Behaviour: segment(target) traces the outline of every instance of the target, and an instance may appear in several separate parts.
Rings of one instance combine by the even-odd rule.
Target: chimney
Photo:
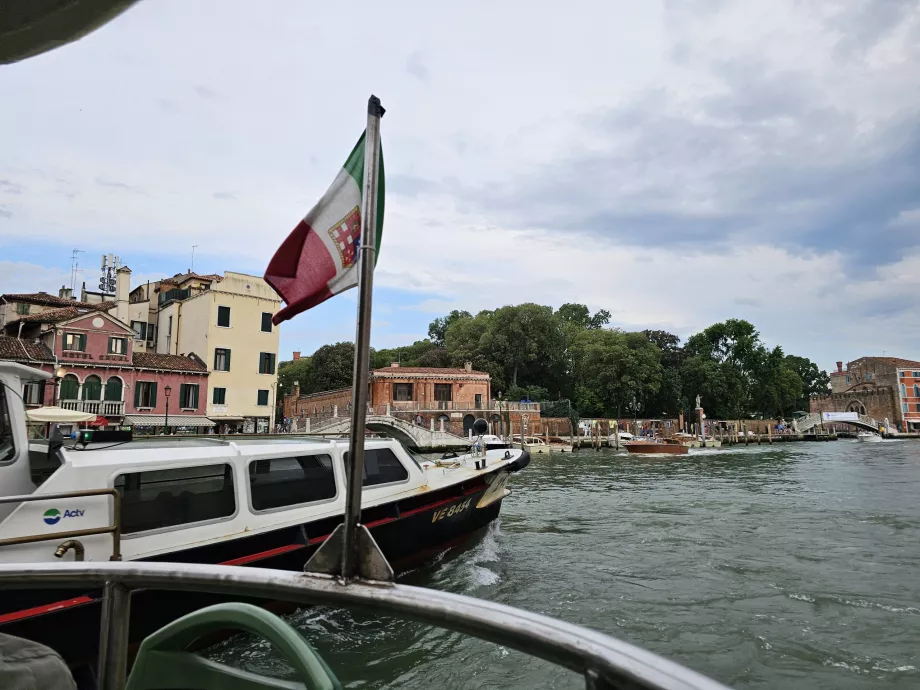
[[[293,351],[293,360],[296,361],[300,359],[301,357],[301,352],[299,351]]]
[[[59,291],[59,297],[66,299],[72,299],[72,290],[66,286],[62,286]]]
[[[468,373],[472,371],[472,362],[468,361],[466,361],[464,365],[465,369]]]
[[[837,371],[838,373],[842,373],[843,369],[843,362],[841,361],[837,361],[836,363],[837,367]]]
[[[126,265],[117,269],[116,276],[116,318],[125,323],[130,323],[129,300],[131,270]]]
[[[391,362],[391,368],[397,368],[401,365],[400,364],[399,362]]]

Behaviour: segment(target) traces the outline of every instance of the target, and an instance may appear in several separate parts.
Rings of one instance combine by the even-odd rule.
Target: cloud
[[[200,85],[196,85],[191,88],[197,95],[204,99],[208,100],[212,100],[216,98],[217,94],[212,90],[204,86]]]
[[[913,208],[915,209],[903,210],[898,213],[897,217],[888,224],[893,227],[913,227],[920,226],[920,208]]]
[[[0,217],[10,219],[13,217],[13,213],[6,208],[5,205],[0,205]]]
[[[427,83],[429,79],[429,72],[424,60],[423,56],[420,52],[416,51],[409,56],[406,61],[406,72],[423,83]]]
[[[236,199],[236,193],[229,191],[219,191],[212,194],[213,198],[221,200],[232,200]]]
[[[103,187],[125,191],[137,194],[144,194],[145,192],[138,187],[122,182],[97,178],[96,179],[96,184]]]
[[[9,180],[0,179],[0,193],[19,196],[23,192],[23,187],[19,184]]]

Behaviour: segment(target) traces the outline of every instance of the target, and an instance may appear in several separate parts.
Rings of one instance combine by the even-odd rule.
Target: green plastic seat
[[[341,690],[342,686],[324,660],[296,630],[277,616],[255,605],[234,602],[211,606],[187,615],[158,630],[142,642],[125,690],[331,690]],[[220,630],[237,630],[252,633],[270,642],[293,668],[300,681],[289,681],[256,674],[203,658],[186,650],[191,644],[205,635]]]

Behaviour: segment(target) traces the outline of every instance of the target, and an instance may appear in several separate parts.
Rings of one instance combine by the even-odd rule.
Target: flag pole
[[[385,111],[377,97],[372,95],[368,102],[367,124],[365,136],[365,155],[361,235],[358,253],[358,306],[353,379],[353,394],[348,465],[346,469],[347,485],[345,516],[342,549],[341,575],[346,578],[354,577],[358,566],[358,550],[364,463],[365,421],[366,423],[373,283],[373,276],[376,254],[378,168],[380,148],[380,121]]]

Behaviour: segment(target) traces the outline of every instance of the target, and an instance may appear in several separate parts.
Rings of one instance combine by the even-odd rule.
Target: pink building
[[[191,430],[214,426],[205,414],[208,391],[208,368],[195,354],[169,355],[134,351],[135,332],[127,325],[93,305],[81,304],[25,315],[4,325],[7,336],[0,336],[0,359],[15,361],[55,373],[54,384],[29,383],[24,386],[23,397],[28,406],[55,405],[97,415],[97,423],[115,426],[130,425],[143,432],[166,426],[168,409],[168,426]]]

